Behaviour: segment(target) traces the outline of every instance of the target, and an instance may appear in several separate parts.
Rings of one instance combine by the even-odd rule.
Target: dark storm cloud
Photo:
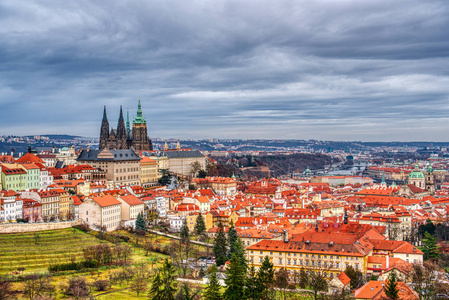
[[[120,104],[133,116],[140,96],[151,137],[301,138],[363,140],[449,140],[447,128],[449,124],[449,38],[449,6],[446,1],[128,1],[109,1],[105,4],[92,1],[1,1],[0,10],[0,134],[30,134],[63,133],[94,136],[98,134],[103,105],[107,105],[110,124],[116,125]]]

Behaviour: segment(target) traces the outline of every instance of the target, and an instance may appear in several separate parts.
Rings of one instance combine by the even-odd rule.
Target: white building
[[[117,200],[117,199],[110,195],[103,195],[105,196],[93,197],[90,199],[86,199],[83,203],[79,205],[79,217],[87,223],[91,228],[96,229],[100,227],[105,227],[107,231],[112,231],[118,229],[120,225],[121,219],[121,202]]]
[[[23,218],[23,201],[19,193],[13,191],[7,190],[9,191],[1,191],[0,204],[1,205],[0,212],[0,222],[7,221],[14,221]]]

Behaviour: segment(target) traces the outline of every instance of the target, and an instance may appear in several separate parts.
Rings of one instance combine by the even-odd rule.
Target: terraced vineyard
[[[69,262],[74,258],[77,262],[83,259],[83,249],[89,245],[98,244],[100,241],[91,235],[75,229],[63,229],[64,230],[41,231],[37,236],[35,232],[15,234],[0,234],[0,275],[15,271],[20,267],[24,267],[26,273],[31,272],[43,272],[52,264]]]

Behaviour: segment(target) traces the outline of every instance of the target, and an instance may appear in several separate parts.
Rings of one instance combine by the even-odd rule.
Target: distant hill
[[[80,136],[67,135],[59,134],[61,135],[55,134],[51,134],[47,135],[45,134],[41,134],[43,135],[38,135],[42,137],[42,136],[47,137],[51,139],[65,140],[69,140],[77,138],[84,138]],[[31,135],[33,136],[25,136],[28,138],[32,138],[36,135]]]

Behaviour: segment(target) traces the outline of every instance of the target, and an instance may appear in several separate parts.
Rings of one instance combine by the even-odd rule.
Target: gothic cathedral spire
[[[107,106],[104,106],[104,110],[101,128],[100,135],[100,143],[99,148],[102,149],[106,147],[107,141],[109,137],[109,123],[107,118],[106,107]]]

